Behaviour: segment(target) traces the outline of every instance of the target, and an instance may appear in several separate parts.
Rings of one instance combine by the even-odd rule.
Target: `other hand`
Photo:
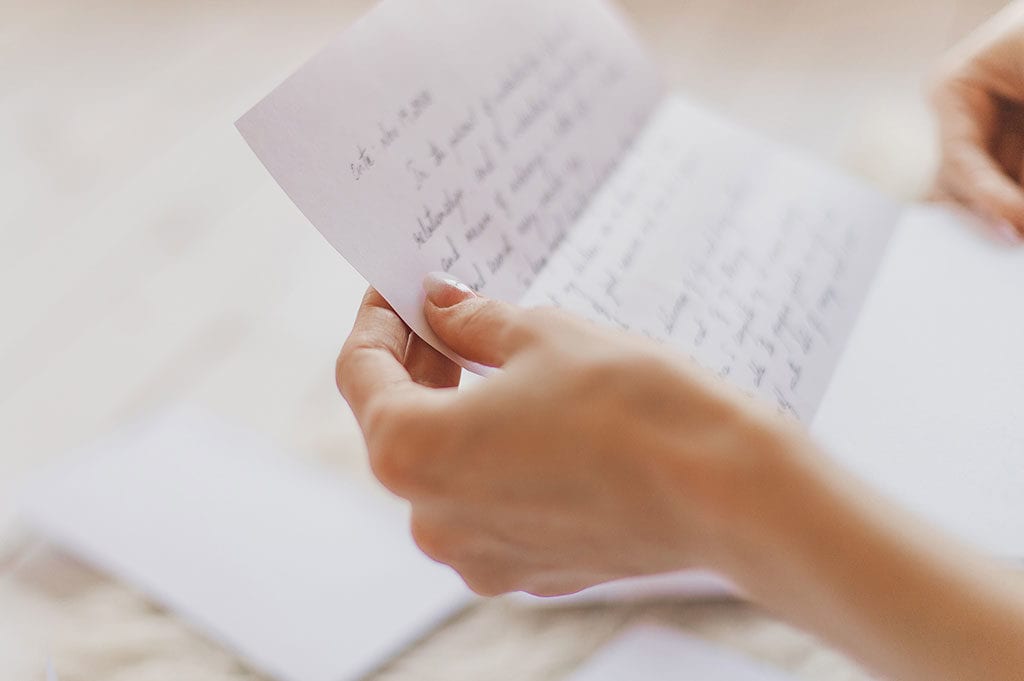
[[[1024,239],[1024,69],[1024,1],[1009,6],[950,53],[941,67],[933,98],[938,117],[941,137],[941,163],[936,185],[938,197],[956,200],[988,219],[1003,237],[1016,241]]]

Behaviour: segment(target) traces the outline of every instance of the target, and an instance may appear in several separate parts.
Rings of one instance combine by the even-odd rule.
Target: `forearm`
[[[752,549],[726,569],[754,601],[817,634],[893,681],[998,681],[1024,678],[1024,587],[1017,576],[938,533],[823,460],[805,459],[765,493],[764,512],[750,531]]]

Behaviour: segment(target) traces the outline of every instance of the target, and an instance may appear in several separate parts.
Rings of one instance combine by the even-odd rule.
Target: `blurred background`
[[[61,555],[41,549],[12,522],[13,500],[26,477],[64,453],[164,404],[191,401],[269,437],[291,454],[368,478],[359,432],[334,387],[333,364],[365,284],[290,204],[232,128],[233,121],[373,3],[364,0],[174,0],[0,0],[0,642],[0,677],[40,679],[47,650],[63,662],[62,679],[249,679],[257,676],[139,596]],[[621,3],[660,62],[671,86],[753,128],[838,164],[900,198],[915,198],[926,188],[934,158],[932,125],[923,95],[928,75],[941,52],[1005,3],[997,0],[627,0]],[[807,679],[860,679],[860,673],[810,640],[737,604],[592,607],[538,613],[498,599],[475,607],[395,662],[379,678],[557,678],[623,622],[639,616],[669,619],[781,663]]]

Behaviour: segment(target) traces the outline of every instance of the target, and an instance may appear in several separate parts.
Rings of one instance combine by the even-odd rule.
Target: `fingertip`
[[[431,287],[424,305],[424,314],[427,322],[439,339],[458,356],[481,369],[502,366],[510,354],[518,350],[520,344],[507,332],[520,320],[518,308],[495,299],[479,296],[470,289],[454,285],[450,277],[439,277],[440,281],[432,278],[423,288]]]
[[[983,218],[1004,237],[1024,233],[1024,188],[1003,171],[996,160],[985,149],[972,144],[964,144],[959,146],[942,174],[942,185],[944,190]]]
[[[1006,221],[999,221],[994,226],[995,233],[999,239],[1009,245],[1015,246],[1024,243],[1024,230]]]
[[[990,220],[998,230],[1006,235],[1012,235],[1019,239],[1024,230],[1024,189],[1014,184],[1010,178],[1001,175],[997,177],[989,177],[983,181],[979,179],[979,189],[977,197],[978,207],[982,212],[990,216]]]
[[[447,308],[469,299],[477,297],[476,293],[468,286],[452,276],[442,272],[434,272],[428,274],[423,281],[423,289],[425,293],[427,303],[438,308]]]

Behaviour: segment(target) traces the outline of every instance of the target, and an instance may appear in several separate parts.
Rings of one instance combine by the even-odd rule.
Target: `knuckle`
[[[469,301],[473,304],[464,306],[462,314],[458,318],[458,326],[461,333],[474,337],[478,337],[487,334],[500,317],[494,313],[494,301],[479,299]]]
[[[350,377],[355,377],[359,372],[359,363],[368,359],[369,355],[378,349],[367,342],[365,338],[361,339],[356,335],[352,335],[345,342],[336,360],[335,367],[335,382],[339,391],[347,401],[350,396]]]
[[[342,383],[343,368],[346,358],[345,351],[343,347],[336,358],[335,367],[335,383],[337,388],[340,393],[344,394],[344,389]]]
[[[523,589],[526,593],[537,597],[546,598],[562,596],[577,593],[585,589],[588,585],[582,581],[578,580],[562,579],[551,579],[539,578],[529,582]]]
[[[410,486],[413,476],[403,458],[395,449],[377,446],[372,446],[369,451],[369,463],[374,476],[388,489],[401,496]]]
[[[451,563],[456,545],[456,541],[452,532],[442,524],[423,519],[420,515],[414,514],[410,524],[411,535],[418,548],[426,555],[436,561],[444,563]]]
[[[387,443],[401,442],[406,439],[411,421],[411,411],[398,396],[383,391],[367,402],[365,420],[366,430],[370,431],[377,439]]]
[[[458,570],[468,588],[478,595],[485,597],[494,597],[517,590],[515,582],[504,575],[493,572],[483,572],[475,573]]]
[[[442,457],[453,450],[459,440],[460,428],[454,423],[449,409],[424,403],[410,396],[391,395],[378,398],[368,405],[363,428],[365,434],[371,469],[378,480],[394,493],[403,496],[443,493],[447,486],[446,477],[439,474]]]
[[[467,328],[474,327],[480,324],[489,310],[493,301],[483,298],[472,298],[447,308],[443,308],[442,312],[446,313],[454,321],[456,325],[462,328]]]
[[[353,349],[351,339],[345,343],[340,351],[335,364],[335,380],[336,386],[340,394],[347,399],[348,393],[346,386],[346,378],[349,374],[353,355]]]
[[[371,406],[368,410],[366,431],[371,470],[380,482],[397,494],[401,495],[416,486],[423,446],[410,428],[411,417],[403,410],[395,406],[393,402],[382,402]]]

